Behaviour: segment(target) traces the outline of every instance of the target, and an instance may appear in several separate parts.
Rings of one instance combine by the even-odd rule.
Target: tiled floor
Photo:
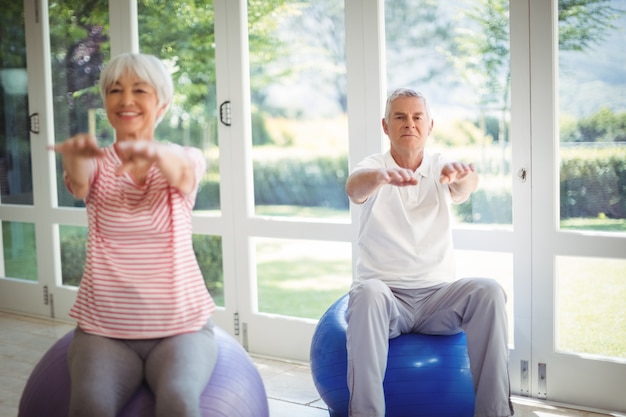
[[[19,400],[23,388],[30,373],[37,362],[52,344],[72,328],[69,324],[0,312],[0,417],[16,417]],[[264,381],[268,397],[271,417],[328,417],[328,413],[313,384],[307,364],[286,362],[252,356]],[[514,398],[516,409],[516,417],[601,417],[605,415],[583,412],[549,405],[526,398]]]

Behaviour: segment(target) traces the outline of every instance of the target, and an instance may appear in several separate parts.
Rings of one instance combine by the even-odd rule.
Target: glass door
[[[48,93],[53,104],[50,112],[45,115],[51,122],[50,143],[62,142],[79,133],[89,133],[95,136],[100,147],[113,143],[112,132],[107,123],[98,87],[100,71],[111,55],[112,30],[109,15],[114,3],[107,0],[87,4],[76,0],[42,1],[42,19],[46,19],[45,44],[50,47],[40,59],[48,65],[49,82]],[[61,319],[75,321],[67,315],[75,300],[77,289],[82,276],[86,253],[87,231],[87,218],[83,201],[75,199],[68,191],[63,180],[63,170],[60,156],[48,151],[53,162],[49,170],[50,185],[53,195],[49,208],[51,224],[46,226],[51,229],[53,240],[47,255],[53,259],[54,279],[50,288],[54,301],[54,316]]]
[[[40,170],[41,162],[46,158],[33,152],[32,143],[41,143],[41,134],[36,113],[43,111],[36,104],[42,98],[37,88],[43,75],[32,62],[36,62],[38,49],[37,34],[41,33],[41,22],[37,20],[33,2],[28,3],[19,1],[4,5],[0,25],[0,235],[3,255],[0,259],[0,305],[6,309],[30,314],[49,315],[49,306],[45,304],[47,278],[44,274],[45,268],[40,259],[42,241],[37,239],[40,224],[36,221],[38,209],[45,197],[45,190],[41,188],[35,190],[33,179]]]
[[[220,161],[224,156],[219,138],[221,125],[217,97],[217,79],[223,80],[228,78],[216,70],[216,51],[225,45],[225,32],[219,32],[217,21],[223,18],[212,0],[155,2],[147,0],[137,0],[137,14],[139,41],[139,51],[160,57],[171,67],[175,88],[175,96],[173,104],[158,128],[156,134],[158,140],[167,141],[202,149],[206,159],[207,171],[201,183],[194,210],[194,231],[193,242],[195,254],[209,290],[217,307],[213,321],[227,331],[234,334],[234,313],[237,307],[236,287],[233,280],[224,279],[225,266],[229,259],[224,260],[224,247],[230,240],[230,236],[224,236],[229,227],[224,227],[223,208],[230,205],[222,196],[221,183],[223,178]]]
[[[626,156],[624,123],[626,112],[625,32],[626,18],[623,1],[584,2],[580,7],[562,0],[548,2],[531,0],[531,63],[534,76],[532,86],[533,196],[533,335],[533,391],[540,398],[612,411],[626,412],[626,399],[622,393],[626,382],[626,327],[624,301],[626,294],[626,209],[625,166]]]
[[[216,103],[216,35],[214,29],[215,14],[212,0],[155,2],[139,0],[135,2],[118,1],[98,2],[85,9],[67,0],[49,5],[51,57],[53,81],[55,140],[62,141],[79,132],[93,133],[102,147],[114,142],[113,132],[106,118],[97,86],[101,69],[111,56],[124,52],[136,51],[156,55],[167,64],[174,80],[175,94],[172,105],[155,132],[156,139],[199,148],[203,150],[207,163],[207,172],[202,180],[194,209],[194,251],[207,286],[218,308],[214,316],[215,322],[229,332],[234,333],[232,309],[236,308],[235,285],[224,281],[223,236],[228,229],[221,218],[220,177],[220,152],[218,144],[218,111]],[[59,317],[67,318],[83,273],[87,228],[83,202],[75,200],[68,192],[61,179],[62,169],[58,156],[56,167],[58,203],[58,241],[60,256],[60,281],[55,288],[57,300],[56,310]]]
[[[529,162],[530,145],[529,141],[528,92],[529,67],[525,58],[528,52],[527,11],[519,2],[497,1],[481,2],[434,2],[423,0],[385,0],[385,21],[387,90],[406,87],[423,92],[429,101],[434,121],[433,132],[426,147],[432,152],[439,152],[451,159],[474,164],[480,177],[479,187],[465,203],[453,206],[456,223],[453,231],[458,277],[489,277],[497,280],[506,291],[509,323],[510,371],[512,392],[527,395],[529,388],[526,370],[530,355],[530,298],[530,214],[528,203],[530,195]]]
[[[251,134],[237,140],[244,140],[233,154],[242,172],[233,176],[236,190],[246,190],[235,197],[235,206],[244,208],[235,213],[235,242],[241,276],[248,276],[240,291],[240,312],[245,344],[251,351],[280,357],[308,360],[311,339],[315,325],[328,306],[348,290],[351,281],[352,259],[350,212],[344,189],[348,163],[348,138],[344,7],[344,0],[303,1],[298,0],[276,0],[267,2],[247,1],[243,8],[247,25],[245,52],[248,58],[244,78],[250,81],[245,94],[251,105],[244,116]]]

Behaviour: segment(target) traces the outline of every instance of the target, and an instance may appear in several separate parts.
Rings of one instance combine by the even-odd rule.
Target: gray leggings
[[[76,328],[73,340],[68,351],[68,363],[71,379],[71,396],[69,417],[115,417],[145,380],[156,397],[156,417],[200,417],[200,397],[212,373],[217,357],[217,347],[214,336],[212,323],[210,319],[203,328],[195,332],[159,339],[136,340],[114,339],[85,333],[80,328]]]

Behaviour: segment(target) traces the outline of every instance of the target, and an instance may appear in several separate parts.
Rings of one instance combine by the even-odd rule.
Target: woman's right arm
[[[88,194],[90,187],[90,183],[94,169],[93,158],[101,157],[105,152],[98,147],[96,140],[92,135],[86,134],[79,134],[67,140],[49,147],[49,149],[61,154],[64,173],[64,177],[73,196],[78,199],[84,199]]]

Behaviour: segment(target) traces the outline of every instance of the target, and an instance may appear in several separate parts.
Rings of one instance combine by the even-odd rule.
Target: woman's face
[[[105,96],[105,106],[108,119],[116,132],[116,140],[133,140],[152,139],[157,121],[166,110],[166,103],[159,106],[156,90],[152,85],[137,77],[134,73],[129,71],[125,73],[114,83],[107,88]]]

